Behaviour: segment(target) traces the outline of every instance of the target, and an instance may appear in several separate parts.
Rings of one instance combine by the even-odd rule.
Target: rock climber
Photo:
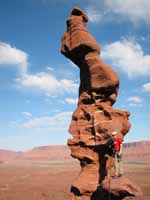
[[[115,177],[119,177],[122,176],[123,172],[122,165],[122,146],[123,140],[118,134],[115,130],[114,132],[113,130],[112,135],[114,143],[114,148],[113,146],[114,150],[115,166],[114,165],[115,169]]]

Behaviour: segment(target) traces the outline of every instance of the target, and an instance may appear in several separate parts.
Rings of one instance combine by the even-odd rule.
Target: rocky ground
[[[22,159],[18,159],[9,161],[1,162],[0,167],[0,200],[65,200],[69,199],[69,194],[70,186],[73,181],[79,173],[80,169],[78,161],[70,160],[68,158],[69,153],[66,147],[64,152],[62,150],[62,146],[59,150],[53,147],[53,154],[51,149],[51,155],[53,155],[55,151],[58,154],[61,149],[63,159],[56,159],[46,160],[42,159],[42,154],[45,155],[44,153],[40,153],[40,151],[48,150],[48,148],[41,148],[40,146],[40,150],[36,148],[28,153],[30,159]],[[134,152],[136,152],[135,148],[137,148],[137,146],[132,145],[127,148],[132,148],[131,151],[127,150],[126,156],[124,156],[124,166],[125,176],[129,178],[134,181],[141,186],[144,192],[144,200],[150,200],[150,155],[147,154],[143,155],[144,151],[139,151],[137,155],[131,156],[131,152],[132,152],[134,146]],[[40,159],[35,159],[35,157],[38,157],[34,151],[37,151]],[[124,200],[130,200],[135,198],[127,198]],[[31,159],[32,155],[34,155],[34,159]]]

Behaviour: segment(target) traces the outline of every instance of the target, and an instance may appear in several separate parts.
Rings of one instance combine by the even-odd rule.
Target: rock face
[[[87,30],[86,25],[88,18],[84,12],[78,8],[74,8],[72,11],[70,16],[67,21],[67,29],[62,38],[62,44],[61,53],[68,58],[80,68],[80,82],[78,106],[73,115],[69,130],[73,138],[68,140],[68,144],[71,151],[71,155],[80,161],[81,171],[78,177],[72,185],[71,190],[71,200],[96,200],[121,199],[127,196],[140,196],[142,193],[140,189],[127,179],[119,178],[116,180],[112,179],[114,166],[114,159],[111,154],[108,142],[112,136],[112,131],[117,131],[122,139],[130,128],[129,117],[130,113],[126,111],[113,108],[112,106],[115,102],[117,97],[119,85],[119,78],[116,72],[102,61],[99,56],[100,52],[100,48],[98,44],[91,34]],[[113,187],[111,186],[113,182]]]

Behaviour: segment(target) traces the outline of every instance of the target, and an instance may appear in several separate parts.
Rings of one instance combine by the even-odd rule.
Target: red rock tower
[[[140,196],[142,193],[139,187],[138,187],[126,178],[122,177],[113,179],[114,160],[107,142],[112,138],[112,132],[116,131],[122,139],[131,127],[128,119],[130,114],[129,112],[122,110],[116,109],[112,107],[116,100],[119,86],[119,78],[114,69],[104,63],[100,58],[100,48],[98,44],[91,34],[88,31],[86,25],[88,18],[84,12],[78,8],[74,8],[71,13],[71,15],[67,20],[67,29],[62,38],[62,42],[61,53],[68,58],[80,68],[80,82],[78,106],[72,116],[72,120],[70,126],[69,131],[72,135],[72,139],[68,139],[68,145],[71,151],[72,157],[76,158],[80,161],[81,171],[78,177],[71,186],[71,200],[117,200],[122,199],[127,196]]]

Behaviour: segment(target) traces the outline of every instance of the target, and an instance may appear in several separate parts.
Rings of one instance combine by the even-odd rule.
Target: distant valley
[[[23,161],[42,162],[60,162],[58,161],[65,162],[72,162],[76,160],[70,156],[70,152],[68,147],[64,145],[57,145],[53,146],[51,145],[49,146],[44,146],[36,147],[30,150],[23,152],[19,152],[4,150],[0,150],[0,163],[6,162]],[[134,161],[137,157],[137,159],[140,157],[150,157],[150,141],[143,141],[139,142],[125,143],[123,146],[123,153],[125,158],[129,160],[133,158],[134,156]]]

